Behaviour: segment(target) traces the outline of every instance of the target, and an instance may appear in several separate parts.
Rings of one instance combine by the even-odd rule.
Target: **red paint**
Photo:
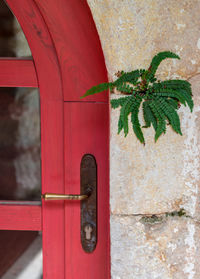
[[[0,230],[13,230],[40,231],[41,229],[41,206],[33,205],[0,205]]]
[[[80,165],[83,154],[91,154],[96,158],[98,182],[97,181],[98,213],[97,219],[98,221],[98,240],[96,248],[94,252],[90,254],[83,251],[80,236],[80,202],[65,203],[65,229],[66,237],[65,241],[66,253],[66,259],[65,266],[67,266],[65,278],[76,279],[93,279],[95,273],[95,279],[109,278],[109,268],[110,264],[109,255],[109,248],[110,244],[109,239],[109,189],[108,185],[109,175],[109,133],[108,129],[109,117],[109,111],[108,104],[83,103],[70,103],[65,103],[64,111],[65,113],[65,163],[65,192],[71,194],[80,193]]]
[[[110,271],[109,208],[109,113],[108,94],[102,93],[80,101],[80,96],[93,85],[107,81],[106,69],[98,35],[88,6],[86,1],[74,0],[7,0],[8,4],[19,21],[25,34],[32,53],[35,69],[29,64],[29,76],[23,79],[16,74],[14,65],[15,80],[16,84],[31,82],[39,86],[41,110],[41,144],[42,178],[42,192],[69,193],[80,193],[80,165],[81,157],[86,153],[92,153],[96,158],[98,169],[98,243],[95,251],[89,255],[82,250],[80,242],[80,202],[64,202],[60,201],[42,202],[42,220],[44,269],[42,278],[49,279],[94,279],[110,279]],[[17,220],[13,219],[13,229],[17,224]],[[20,64],[20,70],[22,74],[24,65]]]
[[[41,136],[42,190],[43,192],[53,192],[64,193],[64,167],[63,124],[63,97],[60,69],[56,53],[52,40],[47,27],[39,10],[33,0],[6,0],[9,6],[17,18],[24,32],[30,47],[35,65],[38,81],[40,95],[41,115]],[[61,202],[53,204],[43,202],[42,207],[42,222],[43,244],[43,277],[46,279],[64,279],[64,248],[63,244],[64,238],[64,203]]]
[[[47,1],[35,0],[40,9],[45,20],[55,46],[60,66],[63,83],[63,95],[65,101],[80,101],[80,97],[92,86],[107,80],[107,74],[103,54],[98,35],[91,13],[86,0],[49,0]],[[100,93],[94,96],[91,96],[86,99],[82,99],[83,102],[94,101],[108,102],[108,94]]]
[[[38,87],[37,77],[33,60],[17,59],[5,58],[1,58],[0,61],[0,87]]]

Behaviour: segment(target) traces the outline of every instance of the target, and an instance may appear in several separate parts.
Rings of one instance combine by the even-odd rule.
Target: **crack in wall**
[[[176,211],[167,212],[163,212],[155,214],[148,213],[126,214],[111,214],[111,216],[118,217],[141,217],[140,222],[149,224],[160,223],[167,219],[168,218],[178,217],[181,218],[181,217],[188,218],[195,222],[196,224],[200,224],[200,220],[195,218],[190,215],[188,215],[186,211],[182,208],[180,210]]]

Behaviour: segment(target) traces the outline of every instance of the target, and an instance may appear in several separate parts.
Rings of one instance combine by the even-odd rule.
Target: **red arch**
[[[40,93],[51,99],[60,99],[63,94],[64,101],[80,101],[80,97],[84,94],[87,89],[96,84],[107,81],[107,73],[102,49],[98,34],[94,23],[92,15],[86,0],[82,1],[78,0],[50,0],[46,1],[36,0],[7,0],[10,7],[18,19],[26,36],[33,55],[33,57],[38,75],[38,79],[40,90],[42,89],[44,83],[49,85],[52,90],[45,90]],[[108,103],[109,99],[109,94],[101,93],[82,100],[83,102],[92,101],[99,101]],[[46,96],[47,92],[51,96]],[[48,80],[45,79],[48,75]]]
[[[91,12],[86,0],[49,0],[47,1],[35,0],[45,20],[55,46],[60,66],[63,83],[63,93],[65,101],[80,101],[80,97],[84,94],[87,89],[99,83],[107,81],[107,73],[102,48]],[[91,101],[95,101],[108,102],[109,98],[108,94],[100,93],[100,94],[83,99],[84,102]]]
[[[38,82],[40,89],[40,93],[43,98],[51,100],[62,100],[62,85],[61,78],[60,69],[53,42],[49,33],[48,29],[40,12],[33,0],[7,0],[8,5],[11,9],[18,20],[23,30],[29,44],[33,57],[35,65],[38,78]]]

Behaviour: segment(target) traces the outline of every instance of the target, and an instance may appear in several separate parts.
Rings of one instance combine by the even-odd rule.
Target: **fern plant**
[[[111,107],[115,109],[121,106],[118,124],[118,134],[123,130],[126,138],[129,130],[128,116],[131,115],[131,121],[133,130],[137,138],[144,144],[145,142],[142,130],[142,128],[147,128],[152,125],[155,131],[155,143],[162,134],[166,132],[166,125],[169,124],[176,133],[182,135],[179,116],[177,112],[181,104],[188,105],[191,111],[193,110],[193,104],[191,86],[189,82],[184,80],[174,80],[158,81],[155,76],[158,66],[164,59],[169,58],[180,59],[180,57],[174,53],[167,51],[161,52],[154,56],[148,69],[147,70],[143,69],[136,70],[129,72],[118,72],[118,78],[115,82],[102,83],[89,89],[81,98],[101,92],[109,89],[112,90],[115,88],[126,96],[111,100]],[[145,126],[141,127],[138,116],[140,107],[142,107]]]

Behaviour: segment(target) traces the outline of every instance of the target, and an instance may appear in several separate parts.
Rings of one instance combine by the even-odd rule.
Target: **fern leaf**
[[[183,96],[191,111],[192,112],[194,104],[192,99],[192,95],[191,86],[189,82],[182,80],[168,80],[170,81],[166,81],[159,83],[161,84],[154,84],[154,89],[159,89],[171,90],[171,89],[175,91],[179,91]]]
[[[157,128],[157,122],[156,118],[153,113],[149,105],[149,102],[147,101],[146,100],[143,104],[143,113],[144,119],[146,124],[145,127],[150,127],[151,125],[152,124],[154,128],[155,132]]]
[[[145,126],[143,126],[143,128],[147,128],[151,126],[151,122],[149,118],[149,112],[148,108],[149,110],[148,103],[147,102],[143,102],[142,109],[143,107],[143,117],[145,122]]]
[[[84,95],[79,98],[82,98],[87,97],[87,96],[102,92],[109,89],[109,88],[113,88],[113,84],[111,83],[102,83],[96,86],[94,86],[88,90],[86,92]]]
[[[178,89],[182,88],[186,90],[192,95],[191,86],[191,85],[188,81],[184,80],[165,80],[167,81],[163,81],[158,84],[162,85],[165,89],[165,87],[173,89]]]
[[[156,100],[153,100],[149,105],[158,122],[158,123],[155,135],[155,143],[161,135],[161,134],[166,132],[166,123],[164,114],[162,113],[159,107],[160,106],[157,106]]]
[[[123,117],[124,133],[125,137],[127,136],[129,128],[128,121],[128,115],[130,114],[131,110],[132,100],[130,99],[132,98],[128,99],[126,103],[124,104],[122,108],[123,110]]]
[[[123,118],[122,120],[123,116],[122,111],[121,113],[122,108],[121,107],[120,114],[118,122],[118,134],[121,132],[124,126],[123,123]]]
[[[176,132],[181,135],[182,135],[180,125],[180,120],[178,115],[175,109],[168,103],[163,99],[160,98],[155,101],[158,107],[162,110],[164,115],[166,116],[169,121],[169,122],[174,130]]]
[[[134,105],[132,105],[131,112],[131,119],[133,130],[136,136],[139,140],[141,143],[145,144],[144,137],[142,132],[141,127],[138,116],[139,110],[140,105],[142,101],[142,98],[141,97],[137,97],[137,99],[135,98],[136,99],[134,103]]]
[[[112,84],[116,86],[125,82],[131,83],[135,84],[136,82],[140,76],[140,70],[134,70],[134,71],[123,73],[122,76],[117,79],[117,80]]]
[[[180,59],[180,57],[174,53],[169,51],[163,51],[165,52],[161,52],[154,56],[151,63],[146,75],[146,79],[150,79],[150,78],[154,77],[154,76],[156,72],[158,67],[163,60],[167,58],[171,58]]]
[[[153,93],[154,96],[160,96],[167,97],[171,97],[176,99],[186,106],[185,98],[180,92],[170,89],[155,89]]]
[[[111,106],[113,109],[118,108],[118,107],[123,105],[127,99],[129,97],[122,97],[117,99],[113,99],[110,101],[111,105]]]
[[[156,130],[155,137],[155,143],[161,135],[166,132],[166,124],[165,119],[159,119],[158,122],[158,126]]]
[[[188,92],[189,91],[187,91],[183,89],[179,89],[180,93],[184,96],[185,100],[189,107],[191,112],[193,111],[194,104],[191,96]]]
[[[131,97],[127,97],[126,101],[124,103],[121,108],[120,113],[120,121],[118,123],[118,134],[122,129],[123,127],[125,136],[126,137],[128,133],[128,115],[129,115],[131,111],[132,99]]]
[[[166,99],[166,102],[170,104],[172,106],[174,107],[172,108],[178,109],[179,107],[179,102],[177,100],[173,99]]]
[[[133,92],[134,88],[129,85],[130,84],[121,83],[117,85],[116,88],[117,90],[123,93],[123,92],[128,93],[132,94],[131,93]]]

